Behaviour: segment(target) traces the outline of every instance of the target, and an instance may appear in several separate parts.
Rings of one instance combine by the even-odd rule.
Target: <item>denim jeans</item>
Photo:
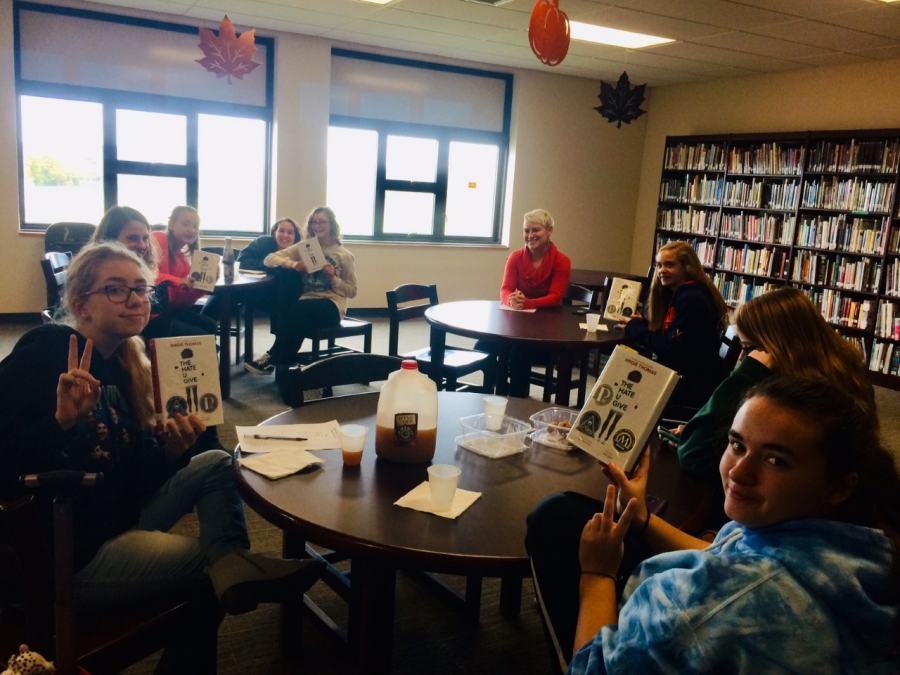
[[[104,543],[91,561],[75,575],[76,603],[79,611],[94,611],[135,602],[167,592],[176,592],[207,583],[206,567],[238,548],[250,549],[242,502],[234,483],[231,466],[232,457],[222,450],[211,450],[194,456],[190,463],[162,485],[142,506],[140,518],[136,527]],[[196,508],[200,525],[200,539],[167,533],[182,516]]]

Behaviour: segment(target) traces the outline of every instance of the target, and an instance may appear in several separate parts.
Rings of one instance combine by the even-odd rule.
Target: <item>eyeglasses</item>
[[[308,221],[308,225],[328,225],[330,224],[329,220],[325,219],[311,219]]]
[[[146,285],[131,287],[120,285],[110,285],[82,294],[82,298],[88,296],[101,293],[105,293],[109,301],[119,304],[128,302],[130,300],[132,293],[136,294],[141,300],[152,301],[155,296],[156,290],[156,286]]]
[[[752,343],[745,343],[741,342],[741,351],[748,354],[753,351],[765,351],[760,347]]]

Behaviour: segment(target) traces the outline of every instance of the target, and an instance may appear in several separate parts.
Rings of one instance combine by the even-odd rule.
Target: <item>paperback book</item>
[[[569,441],[605,464],[614,463],[627,472],[635,466],[645,445],[680,378],[676,372],[636,353],[632,350],[620,345],[615,348],[584,406],[576,419],[568,436]]]
[[[300,256],[306,268],[307,273],[313,273],[323,268],[328,263],[317,237],[311,237],[302,241],[298,244]]]
[[[642,284],[639,282],[615,277],[612,282],[603,318],[616,321],[627,320],[631,318],[635,312],[640,295]]]
[[[204,251],[198,249],[193,253],[190,276],[194,281],[193,288],[204,291],[211,292],[215,289],[215,284],[218,276],[220,263],[222,258],[220,255]]]
[[[223,424],[224,420],[216,350],[215,335],[170,338],[159,338],[150,340],[150,352],[156,416],[158,425],[180,413],[184,416],[195,413],[207,426]]]

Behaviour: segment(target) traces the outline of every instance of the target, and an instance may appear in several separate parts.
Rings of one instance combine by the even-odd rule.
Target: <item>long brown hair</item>
[[[167,225],[167,235],[169,254],[169,258],[171,261],[176,254],[183,253],[181,246],[180,248],[172,235],[171,229],[173,224],[183,212],[189,212],[195,214],[200,219],[199,212],[193,207],[186,205],[181,205],[174,208],[169,217]],[[200,245],[200,236],[191,244],[187,246],[186,256],[190,258]]]
[[[316,214],[321,213],[325,214],[328,219],[329,223],[330,234],[332,239],[337,246],[342,246],[341,228],[334,212],[330,207],[324,206],[320,206],[313,209],[307,217],[307,233],[309,237],[315,237],[313,229],[309,222]]]
[[[821,377],[846,390],[874,416],[876,407],[873,387],[868,378],[862,356],[826,322],[814,304],[798,289],[786,287],[768,292],[748,301],[737,310],[733,321],[745,340],[759,347],[771,356],[778,374],[795,377]]]
[[[728,326],[728,310],[721,293],[705,272],[700,261],[691,245],[685,242],[670,242],[659,249],[658,253],[664,251],[672,251],[683,267],[688,280],[706,286],[716,309],[719,320],[720,327],[723,331]],[[674,291],[662,285],[657,274],[653,273],[648,302],[648,328],[654,332],[662,332],[666,315],[668,311]]]
[[[105,241],[117,241],[122,230],[130,221],[137,221],[146,226],[149,233],[152,229],[146,217],[134,208],[123,206],[112,206],[104,215],[93,235],[92,242],[97,243]],[[148,247],[147,253],[143,258],[152,271],[158,267],[158,252],[154,241],[151,237]]]
[[[115,240],[86,245],[74,259],[68,269],[65,292],[62,302],[63,320],[67,324],[77,328],[77,322],[73,304],[74,300],[89,292],[96,283],[99,269],[106,262],[121,261],[134,262],[149,285],[155,277],[145,262],[137,255]],[[134,336],[123,341],[114,354],[128,376],[130,384],[127,394],[136,419],[144,426],[152,426],[154,422],[154,407],[152,397],[153,389],[150,362],[146,355],[143,339],[139,336]]]

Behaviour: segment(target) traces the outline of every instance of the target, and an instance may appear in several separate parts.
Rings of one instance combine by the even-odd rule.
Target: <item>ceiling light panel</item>
[[[575,40],[635,49],[674,42],[673,39],[647,35],[579,22],[570,21],[571,38]]]

